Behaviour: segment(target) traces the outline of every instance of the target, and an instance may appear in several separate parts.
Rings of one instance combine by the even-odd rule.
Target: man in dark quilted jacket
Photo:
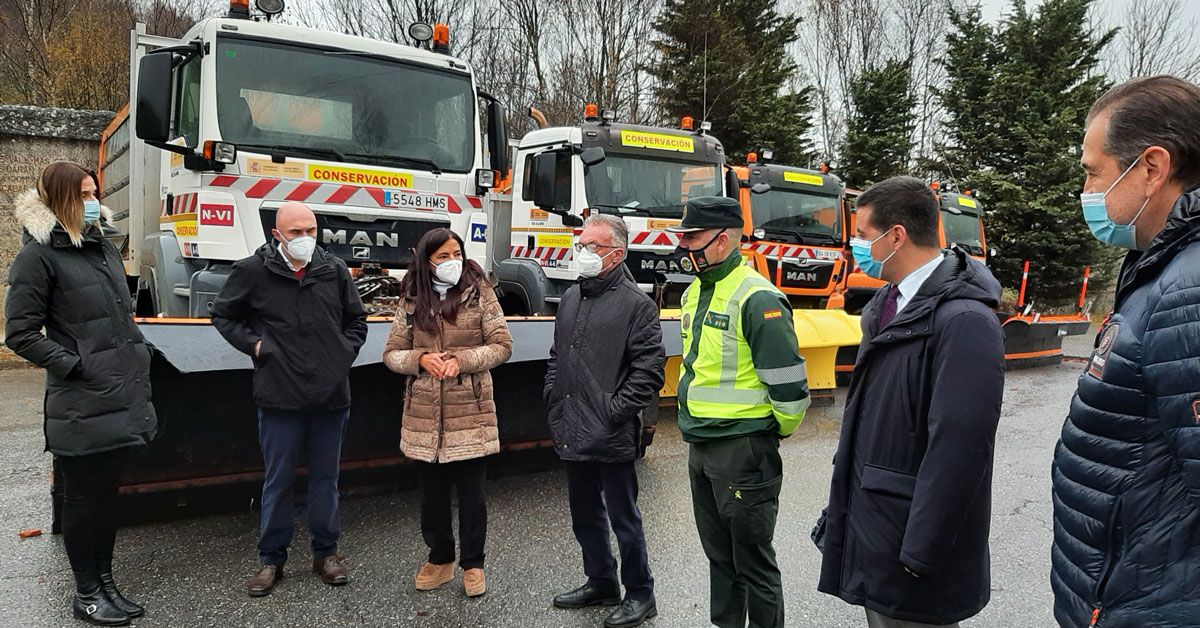
[[[1200,87],[1169,75],[1131,80],[1110,90],[1094,104],[1088,116],[1081,161],[1086,174],[1082,203],[1085,221],[1100,241],[1129,250],[1121,270],[1114,309],[1098,334],[1095,349],[1078,385],[1054,455],[1053,476],[1054,534],[1051,581],[1055,597],[1055,616],[1060,626],[1147,627],[1200,626],[1200,189]]]

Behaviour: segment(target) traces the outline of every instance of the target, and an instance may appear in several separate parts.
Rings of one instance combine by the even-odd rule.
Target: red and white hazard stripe
[[[172,216],[182,214],[192,214],[197,212],[198,201],[199,195],[195,193],[187,193],[173,196],[170,210],[166,212],[159,212],[163,216]],[[165,200],[161,203],[165,206]]]
[[[510,251],[511,257],[529,259],[535,259],[543,261],[561,261],[566,259],[570,248],[546,247],[533,247],[511,246]]]
[[[840,252],[801,246],[778,244],[751,243],[743,245],[743,250],[752,251],[772,258],[776,257],[806,259],[813,259],[834,260],[843,258]]]
[[[630,244],[634,246],[664,246],[677,247],[680,241],[680,234],[664,231],[637,231],[630,234]]]
[[[376,187],[265,177],[256,177],[232,175],[205,175],[203,183],[209,187],[240,190],[247,198],[268,201],[295,201],[325,204],[432,211],[438,211],[443,208],[450,213],[472,212],[483,209],[482,198],[475,196],[427,192],[412,190],[386,190]],[[405,205],[388,204],[386,191],[406,196],[414,201]]]

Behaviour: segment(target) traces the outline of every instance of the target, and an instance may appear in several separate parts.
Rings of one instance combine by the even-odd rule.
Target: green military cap
[[[716,196],[706,196],[690,199],[685,205],[683,218],[681,224],[675,227],[668,227],[668,231],[680,233],[693,232],[714,229],[743,228],[744,223],[740,204],[737,200],[726,197]]]

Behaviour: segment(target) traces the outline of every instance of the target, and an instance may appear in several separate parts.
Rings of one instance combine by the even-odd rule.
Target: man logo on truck
[[[786,271],[786,280],[794,282],[817,282],[817,274],[813,272]]]
[[[641,270],[659,271],[666,272],[673,272],[677,273],[681,272],[680,268],[674,261],[654,260],[642,260],[641,265]],[[686,262],[690,267],[690,261],[686,261]]]
[[[332,244],[358,246],[376,246],[396,248],[400,248],[400,237],[397,233],[379,232],[374,232],[374,240],[369,232],[361,231],[353,231],[351,237],[347,238],[347,230],[341,229],[323,229],[321,235],[321,242],[325,245]]]

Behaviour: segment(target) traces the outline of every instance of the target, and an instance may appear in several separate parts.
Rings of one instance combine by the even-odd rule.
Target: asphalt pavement
[[[489,480],[488,594],[471,600],[462,591],[461,578],[433,593],[414,592],[411,579],[426,554],[419,532],[417,495],[415,490],[343,499],[343,536],[340,550],[347,558],[354,582],[342,588],[329,588],[311,574],[307,532],[300,524],[284,580],[270,597],[250,600],[243,591],[256,565],[256,514],[248,510],[125,527],[118,538],[117,578],[126,595],[147,606],[148,615],[133,624],[140,627],[414,626],[425,627],[600,627],[607,609],[564,611],[551,607],[552,595],[583,583],[580,554],[570,529],[564,474],[554,464],[523,473],[499,473]],[[992,521],[992,602],[965,626],[1053,626],[1049,577],[1051,531],[1050,466],[1052,452],[1081,364],[1068,364],[1009,373],[997,442]],[[41,425],[42,374],[32,370],[0,371],[0,527],[0,627],[36,628],[80,625],[70,617],[71,576],[60,536],[50,536],[49,455],[43,453]],[[808,533],[826,500],[832,459],[840,427],[840,406],[813,409],[797,433],[781,445],[786,472],[775,542],[785,581],[788,627],[865,627],[863,610],[816,591],[820,559]],[[642,506],[652,569],[655,575],[659,616],[645,625],[658,628],[707,626],[707,565],[694,529],[686,471],[687,449],[673,423],[665,423],[640,468]],[[44,536],[20,540],[19,529],[44,528]]]

